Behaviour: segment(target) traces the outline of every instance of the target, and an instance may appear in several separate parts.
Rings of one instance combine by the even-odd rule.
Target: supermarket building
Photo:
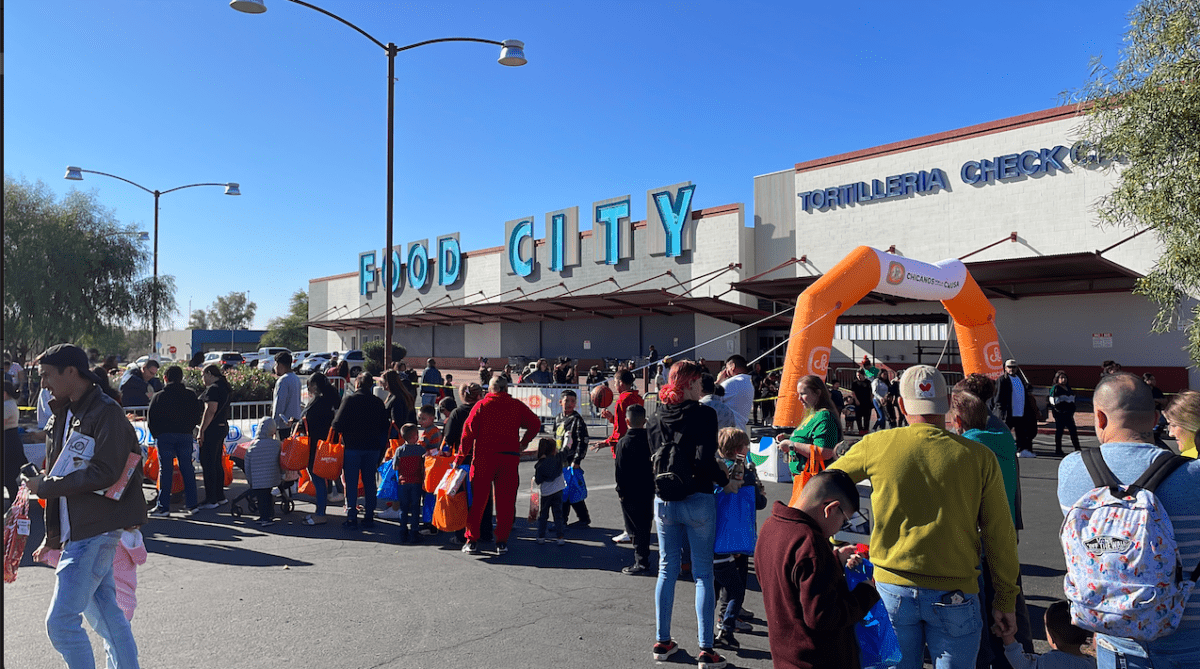
[[[1151,269],[1161,250],[1153,234],[1098,225],[1095,203],[1116,184],[1116,167],[1079,140],[1080,117],[1074,107],[1062,107],[811,161],[754,178],[754,210],[749,222],[742,203],[704,203],[703,184],[679,183],[645,192],[645,220],[634,220],[633,203],[642,204],[641,194],[624,194],[580,206],[507,221],[503,246],[463,252],[457,233],[395,246],[391,259],[399,269],[393,288],[396,341],[406,346],[412,360],[435,356],[443,367],[475,366],[477,359],[569,357],[588,365],[606,358],[640,358],[652,344],[661,353],[720,360],[736,352],[776,368],[784,355],[795,297],[857,246],[865,245],[927,262],[959,257],[993,303],[1004,356],[1017,358],[1035,383],[1046,383],[1054,369],[1067,369],[1077,387],[1095,381],[1102,360],[1117,360],[1129,371],[1154,371],[1163,390],[1200,387],[1200,372],[1188,367],[1182,323],[1165,334],[1150,333],[1157,307],[1132,291],[1135,280]],[[873,293],[839,319],[829,366],[847,370],[865,355],[890,368],[940,361],[951,370],[957,362],[950,319],[940,303],[907,301]],[[360,251],[355,271],[309,281],[310,350],[346,350],[383,337],[383,252]],[[1194,301],[1180,305],[1180,321]]]

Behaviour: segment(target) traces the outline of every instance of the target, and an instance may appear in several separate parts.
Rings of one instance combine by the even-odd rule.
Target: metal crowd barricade
[[[257,427],[261,419],[271,414],[272,401],[231,403],[230,410],[229,433],[226,438],[226,449],[237,443],[254,439],[257,435]],[[126,414],[134,416],[130,419],[144,454],[148,446],[155,445],[155,441],[149,431],[147,423],[149,407],[124,407]]]

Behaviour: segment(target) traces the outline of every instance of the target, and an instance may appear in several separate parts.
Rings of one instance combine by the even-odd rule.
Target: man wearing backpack
[[[1143,501],[1155,497],[1166,518],[1152,514],[1107,538],[1091,523],[1106,511],[1078,515],[1095,494],[1104,499],[1110,489],[1098,486],[1085,461],[1086,451],[1068,454],[1059,467],[1058,497],[1067,519],[1062,536],[1068,571],[1065,585],[1076,625],[1095,631],[1100,628],[1094,611],[1101,606],[1125,614],[1125,620],[1108,621],[1113,630],[1125,625],[1135,630],[1127,636],[1096,635],[1098,667],[1152,667],[1156,669],[1200,666],[1200,598],[1194,595],[1173,612],[1169,595],[1173,592],[1187,593],[1186,582],[1200,563],[1200,500],[1195,493],[1200,487],[1200,462],[1174,463],[1177,467],[1156,485],[1148,480],[1142,490],[1127,490]],[[1122,489],[1134,483],[1162,459],[1165,464],[1173,456],[1153,444],[1155,412],[1151,390],[1140,377],[1121,372],[1100,377],[1093,399],[1096,432],[1101,444],[1102,463]],[[1157,582],[1160,603],[1143,611],[1129,604],[1130,598],[1119,595],[1130,586],[1122,581],[1129,575],[1163,568],[1169,575]],[[1152,545],[1158,545],[1166,526],[1173,529],[1180,569],[1173,568],[1174,556],[1164,549],[1157,554],[1165,560],[1154,560],[1155,550],[1142,551],[1138,537],[1147,537]],[[1078,575],[1107,560],[1118,560],[1120,568],[1082,581]],[[1171,574],[1181,574],[1184,584],[1182,590]],[[1177,613],[1183,613],[1174,632],[1170,631]],[[1105,590],[1113,590],[1114,598],[1104,598]],[[1121,554],[1126,545],[1135,549]],[[1134,500],[1124,499],[1126,509]]]

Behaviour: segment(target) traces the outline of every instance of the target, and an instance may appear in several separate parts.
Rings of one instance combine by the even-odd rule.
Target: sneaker
[[[740,608],[736,616],[739,620],[752,620],[755,618],[755,614],[744,608]]]
[[[546,539],[543,537],[538,537],[536,541],[537,545],[543,545],[546,543]]]
[[[719,647],[735,650],[740,649],[740,644],[735,637],[733,631],[728,629],[722,629],[715,639],[715,645]]]
[[[498,542],[496,545],[496,551],[498,555],[505,555],[508,551],[507,542]]]
[[[636,563],[622,569],[622,573],[626,575],[639,575],[648,571],[650,569],[645,565],[640,563]]]
[[[558,537],[556,541],[556,545],[561,546],[565,545],[565,539],[562,537]]]
[[[679,649],[678,644],[672,640],[665,642],[658,642],[654,645],[653,652],[653,659],[660,662],[666,660]]]
[[[419,530],[419,534],[423,536],[432,536],[438,532],[435,527],[429,526],[422,526]]]
[[[388,519],[399,519],[401,514],[400,509],[388,509],[383,511],[377,512],[375,518]]]
[[[746,632],[751,631],[754,629],[752,625],[745,621],[740,619],[736,619],[734,624],[736,631],[742,632]]]
[[[727,666],[726,659],[711,649],[702,649],[697,658],[697,665],[698,669],[722,669]]]
[[[622,533],[612,538],[612,542],[618,544],[623,544],[632,543],[632,537],[626,532],[622,532]]]
[[[1038,456],[1032,450],[1027,449],[1019,451],[1016,457],[1023,458],[1035,458]]]
[[[209,510],[218,508],[220,505],[220,503],[213,502],[210,502],[199,505],[199,509]]]
[[[345,501],[345,495],[341,493],[333,493],[328,495],[328,502],[333,503],[339,503]]]
[[[342,522],[342,527],[349,529],[358,529],[359,524],[357,519],[348,519]]]
[[[200,510],[200,506],[195,506],[189,507],[183,512],[183,515],[188,516],[196,514]]]
[[[155,508],[149,515],[153,517],[170,517],[170,509],[165,509]]]
[[[568,527],[590,528],[590,519],[588,520],[578,520],[568,524]]]
[[[228,498],[223,498],[217,502],[217,506],[221,506],[229,503],[229,502]]]
[[[457,535],[452,535],[449,540],[450,545],[461,546],[466,542],[462,539],[459,539]],[[418,532],[416,536],[420,536]]]
[[[462,548],[462,552],[471,555],[479,555],[480,553],[477,542],[471,542],[469,541],[464,544]]]
[[[258,526],[263,527],[267,527],[275,524],[275,520],[259,520],[257,523]]]

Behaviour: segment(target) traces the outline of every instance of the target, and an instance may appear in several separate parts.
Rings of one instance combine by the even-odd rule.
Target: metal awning
[[[1141,274],[1102,257],[1098,252],[1079,253],[1035,256],[1009,259],[972,262],[965,263],[969,272],[988,296],[1016,300],[1024,297],[1119,292],[1130,292]],[[741,292],[784,304],[794,304],[800,294],[822,275],[749,280],[733,283],[731,287]],[[881,303],[896,304],[914,300],[872,293],[860,303]]]
[[[556,322],[596,318],[611,319],[641,316],[671,316],[687,314],[700,314],[741,325],[749,324],[769,316],[768,312],[712,297],[688,297],[663,289],[578,295],[571,294],[551,297],[458,305],[431,306],[414,313],[396,316],[397,324],[407,326],[549,321]],[[380,317],[309,321],[305,326],[338,331],[383,328],[385,318]],[[781,316],[780,323],[790,322],[789,318]]]

